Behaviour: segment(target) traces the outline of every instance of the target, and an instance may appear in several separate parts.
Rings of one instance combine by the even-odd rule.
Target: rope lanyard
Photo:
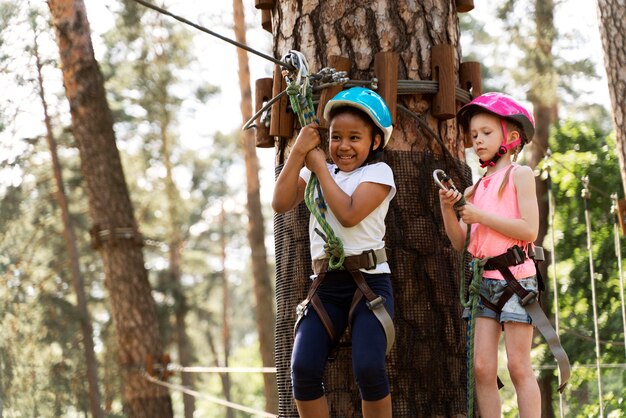
[[[587,237],[587,247],[589,258],[590,273],[592,297],[593,322],[594,326],[595,342],[596,367],[597,373],[598,395],[600,417],[604,417],[603,398],[600,363],[600,348],[598,326],[598,318],[596,300],[595,277],[592,249],[590,212],[589,203],[590,195],[588,187],[589,181],[588,177],[586,176],[582,178],[583,186],[581,196],[584,202],[584,206]]]
[[[621,309],[623,323],[624,341],[625,351],[626,349],[626,306],[624,296],[624,281],[621,256],[621,246],[619,228],[619,217],[618,219],[619,208],[617,198],[617,194],[612,194],[611,197],[612,201],[611,212],[614,216],[614,232],[615,250],[618,267]]]
[[[468,321],[466,335],[466,343],[467,391],[467,396],[466,400],[467,406],[467,417],[474,417],[475,382],[474,377],[474,341],[475,331],[476,313],[480,296],[480,286],[485,264],[489,258],[479,260],[473,259],[470,265],[470,269],[472,277],[468,287],[469,297],[465,296],[465,284],[466,280],[465,271],[465,257],[467,253],[471,232],[471,225],[466,225],[467,229],[465,241],[463,250],[461,254],[461,260],[459,268],[460,286],[460,301],[462,306],[470,311],[470,315]]]
[[[557,280],[556,257],[556,243],[554,223],[555,217],[555,205],[550,172],[552,170],[548,162],[545,166],[546,176],[546,185],[548,196],[549,227],[551,232],[552,254],[551,265],[552,263],[552,283],[553,299],[554,313],[555,331],[557,335],[560,335],[560,312],[558,295]],[[559,394],[559,414],[560,418],[564,418],[564,399],[562,391],[557,391]],[[557,373],[561,372],[557,367]]]
[[[287,84],[286,91],[289,97],[293,112],[297,115],[301,128],[311,123],[319,123],[316,115],[312,97],[312,88],[310,82],[307,61],[303,54],[298,51],[293,50],[282,59],[296,69],[293,71],[284,70],[283,75]],[[325,215],[327,208],[317,176],[313,172],[306,186],[304,199],[307,207],[322,229],[320,232],[316,227],[315,231],[325,242],[324,251],[329,260],[328,265],[328,270],[335,270],[341,267],[345,259],[344,249],[342,240],[336,236],[332,228],[326,219]],[[314,198],[316,189],[318,198]]]

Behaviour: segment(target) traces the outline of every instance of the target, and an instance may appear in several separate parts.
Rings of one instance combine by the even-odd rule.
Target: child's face
[[[500,119],[493,115],[485,113],[478,113],[471,118],[469,128],[474,150],[480,159],[484,161],[488,161],[495,155],[502,143],[502,138],[503,134]]]
[[[332,118],[329,129],[329,152],[333,161],[341,171],[348,172],[352,171],[360,167],[365,161],[369,154],[372,141],[372,129],[370,125],[357,116],[349,113],[341,113]],[[374,139],[374,150],[379,146],[381,139],[378,134]]]

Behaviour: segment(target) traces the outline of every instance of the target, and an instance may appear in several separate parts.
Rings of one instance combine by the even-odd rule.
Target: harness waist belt
[[[362,269],[373,270],[380,263],[387,262],[387,256],[385,248],[374,250],[368,250],[358,255],[348,256],[346,257],[340,270],[347,270],[349,271]],[[319,274],[328,270],[328,259],[318,259],[312,261],[312,268],[315,274]]]

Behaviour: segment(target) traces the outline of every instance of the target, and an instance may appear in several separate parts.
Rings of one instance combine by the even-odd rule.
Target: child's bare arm
[[[306,156],[310,151],[319,145],[320,141],[320,137],[316,125],[309,125],[302,128],[300,132],[285,164],[276,182],[272,202],[272,206],[275,211],[279,213],[285,212],[293,208],[303,200],[306,183],[300,178],[299,173],[304,164]]]
[[[466,224],[475,223],[480,223],[506,236],[523,241],[532,242],[536,239],[538,232],[538,208],[535,189],[535,182],[532,170],[526,166],[522,166],[513,173],[513,178],[517,191],[517,197],[520,214],[520,219],[512,219],[499,216],[480,210],[470,203],[462,207],[459,211],[462,219]]]

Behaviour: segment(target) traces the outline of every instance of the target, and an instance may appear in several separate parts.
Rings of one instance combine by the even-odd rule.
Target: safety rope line
[[[466,280],[465,271],[465,257],[467,253],[471,232],[471,225],[466,225],[467,229],[464,247],[461,256],[461,260],[459,268],[460,284],[460,301],[462,306],[470,311],[470,315],[468,319],[466,335],[467,393],[467,417],[474,417],[475,382],[474,377],[474,345],[476,313],[480,296],[480,286],[484,270],[484,266],[488,260],[488,258],[472,260],[470,266],[472,277],[468,287],[469,296],[465,296],[465,284]]]
[[[169,16],[181,22],[220,39],[265,59],[289,69],[294,69],[291,65],[252,48],[244,44],[228,38],[190,21],[180,16],[174,14],[165,9],[150,3],[143,0],[133,0],[136,2],[161,14]]]
[[[583,199],[584,203],[585,218],[587,238],[587,246],[589,262],[591,284],[592,300],[593,322],[594,326],[595,346],[596,364],[598,384],[598,396],[600,417],[604,418],[603,395],[601,378],[600,359],[600,349],[598,325],[598,318],[596,300],[595,277],[592,249],[590,211],[589,204],[590,194],[588,189],[589,181],[587,176],[582,178],[583,188],[581,195]]]
[[[184,366],[168,364],[167,370],[169,371],[185,373],[265,373],[272,374],[277,372],[276,367],[222,367],[188,366]]]
[[[201,393],[184,386],[170,383],[157,379],[144,372],[143,375],[146,380],[158,385],[172,390],[176,390],[196,398],[207,400],[211,402],[244,412],[251,414],[254,416],[270,418],[278,418],[277,415],[263,411],[258,410],[218,398],[211,395]]]
[[[626,350],[626,305],[624,297],[624,281],[622,265],[622,255],[620,235],[618,198],[616,193],[611,195],[612,202],[611,211],[613,215],[614,225],[614,233],[615,251],[618,267],[621,309],[623,325],[624,340],[625,352]]]
[[[551,167],[549,163],[547,163],[544,168],[546,174],[546,186],[548,194],[548,220],[551,233],[552,251],[551,263],[552,263],[552,280],[553,302],[554,310],[555,332],[560,339],[560,313],[557,283],[556,254],[556,243],[554,223],[555,217],[555,206],[554,195],[552,187],[551,173]],[[559,414],[560,418],[564,418],[564,398],[563,391],[557,391],[559,395]],[[560,372],[558,368],[557,373],[559,377],[559,381],[561,381]]]
[[[298,51],[293,50],[282,59],[291,64],[295,69],[294,71],[284,70],[283,75],[288,86],[286,90],[289,97],[293,112],[297,115],[301,128],[313,123],[319,124],[315,111],[312,95],[312,90],[308,68],[308,64],[303,54]],[[314,230],[325,242],[324,251],[328,259],[328,270],[338,270],[343,264],[345,257],[343,242],[336,234],[326,219],[325,215],[327,208],[316,173],[312,173],[306,187],[304,200],[307,207],[319,224],[323,231]],[[317,189],[317,198],[314,196]]]

